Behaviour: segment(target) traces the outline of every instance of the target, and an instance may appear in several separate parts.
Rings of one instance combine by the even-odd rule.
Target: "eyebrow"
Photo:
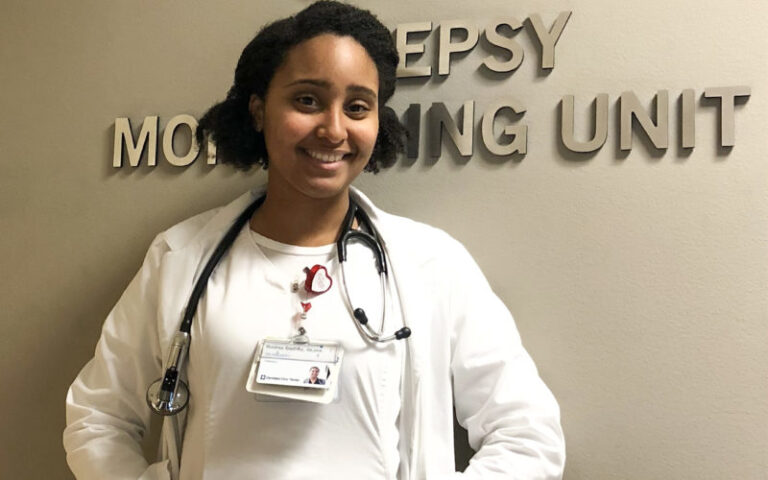
[[[314,79],[298,79],[288,84],[288,86],[291,86],[303,84],[308,84],[327,89],[330,89],[331,83],[324,80]],[[377,93],[373,90],[367,87],[360,85],[351,85],[346,88],[347,92],[351,92],[365,94],[370,96],[377,99]]]

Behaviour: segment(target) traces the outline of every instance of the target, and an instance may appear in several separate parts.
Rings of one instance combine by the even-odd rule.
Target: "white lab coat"
[[[380,230],[401,304],[402,316],[414,334],[407,340],[400,420],[400,449],[404,464],[399,477],[411,480],[468,479],[560,479],[566,455],[557,404],[522,345],[509,311],[491,290],[473,259],[459,243],[440,230],[378,210],[364,195],[353,189],[354,196]],[[183,415],[164,420],[161,461],[148,466],[138,446],[152,415],[144,400],[147,386],[162,375],[161,368],[195,280],[212,250],[233,220],[264,189],[255,189],[224,207],[188,219],[156,237],[141,268],[107,318],[93,359],[83,368],[67,394],[67,426],[63,434],[68,463],[78,479],[169,479],[178,476],[180,446],[184,423]],[[454,402],[459,423],[468,430],[470,446],[477,451],[464,473],[454,473],[452,414]]]

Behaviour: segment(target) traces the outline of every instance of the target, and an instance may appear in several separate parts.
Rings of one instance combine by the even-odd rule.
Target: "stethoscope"
[[[380,236],[366,212],[350,197],[348,210],[342,224],[340,234],[336,242],[337,255],[340,266],[344,298],[350,311],[355,319],[360,332],[372,342],[383,343],[408,338],[411,334],[410,327],[404,326],[390,335],[385,336],[383,331],[386,312],[388,276],[387,262]],[[200,298],[205,290],[209,279],[214,269],[232,245],[243,228],[267,197],[261,196],[247,207],[237,218],[222,238],[211,255],[196,282],[187,304],[181,324],[172,341],[165,366],[164,376],[151,384],[147,390],[146,399],[153,412],[164,416],[175,415],[187,406],[189,398],[189,390],[187,384],[179,377],[185,363],[190,343],[191,326]],[[381,322],[378,331],[371,327],[365,311],[352,305],[346,281],[347,244],[354,240],[364,243],[373,252],[380,282],[382,299]],[[359,228],[355,229],[355,220]]]

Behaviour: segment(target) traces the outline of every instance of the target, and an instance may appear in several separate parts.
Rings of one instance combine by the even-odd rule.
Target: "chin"
[[[324,199],[330,199],[342,195],[346,195],[348,192],[349,184],[344,183],[340,183],[336,181],[317,181],[311,182],[299,189],[305,196],[319,200]]]

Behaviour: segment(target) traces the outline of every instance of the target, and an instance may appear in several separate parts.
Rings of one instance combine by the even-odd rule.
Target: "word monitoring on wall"
[[[433,53],[437,64],[416,66],[408,62],[415,56],[423,54],[428,50],[424,37],[433,33],[433,22],[404,23],[396,26],[394,36],[400,59],[397,71],[397,78],[432,77],[435,70],[440,77],[449,76],[454,56],[474,49],[481,35],[489,46],[502,56],[488,55],[479,67],[498,73],[513,73],[523,62],[524,52],[515,35],[526,27],[538,47],[538,65],[541,70],[552,70],[555,66],[555,49],[571,16],[571,12],[561,12],[548,28],[539,14],[531,14],[525,23],[511,16],[491,21],[482,31],[470,22],[463,20],[442,21],[438,25],[437,51]],[[427,106],[427,115],[422,118],[422,104],[412,103],[400,114],[409,133],[406,151],[407,158],[417,158],[420,150],[422,123],[426,132],[427,152],[430,157],[441,157],[443,144],[450,140],[461,157],[471,157],[474,151],[476,129],[486,150],[492,155],[500,157],[523,156],[528,152],[528,126],[523,122],[526,106],[511,96],[492,101],[478,113],[474,100],[466,100],[455,117],[451,115],[444,102],[434,102]],[[684,89],[679,95],[677,112],[670,114],[670,94],[662,88],[653,96],[654,108],[646,109],[634,91],[625,91],[617,96],[619,143],[622,152],[633,149],[633,136],[642,131],[652,148],[663,150],[670,146],[669,129],[670,116],[680,124],[678,144],[683,149],[695,148],[696,92],[692,89]],[[591,99],[593,107],[590,118],[579,117],[593,128],[591,138],[576,139],[576,97],[564,94],[559,100],[559,141],[564,148],[575,153],[595,152],[606,144],[609,131],[609,93],[599,93]],[[144,117],[138,136],[134,137],[130,119],[123,117],[115,119],[114,132],[113,167],[122,167],[125,154],[131,167],[138,167],[146,151],[146,165],[157,165],[157,141],[159,134],[159,118],[155,115]],[[750,88],[745,86],[707,87],[701,95],[703,107],[717,108],[721,147],[735,146],[735,120],[736,104],[752,95]],[[189,166],[199,157],[199,147],[191,140],[183,156],[174,150],[175,135],[183,127],[193,134],[197,126],[196,118],[182,113],[171,118],[162,133],[162,153],[168,163],[175,166]],[[206,145],[207,164],[216,164],[216,146],[209,140]],[[506,110],[513,115],[499,115]]]

